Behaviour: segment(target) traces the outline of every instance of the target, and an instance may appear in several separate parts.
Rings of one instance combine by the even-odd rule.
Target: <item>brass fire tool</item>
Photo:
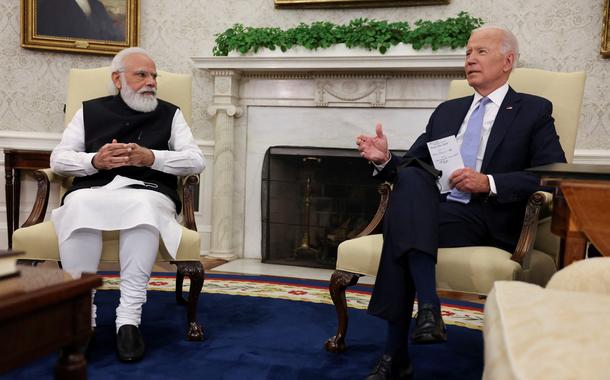
[[[300,246],[295,249],[294,252],[295,258],[300,256],[303,257],[316,257],[319,251],[311,246],[310,225],[311,197],[312,192],[311,187],[311,170],[307,170],[307,174],[303,202],[304,207],[303,224],[304,231]],[[322,158],[314,157],[304,157],[302,160],[307,167],[310,162],[320,163]]]

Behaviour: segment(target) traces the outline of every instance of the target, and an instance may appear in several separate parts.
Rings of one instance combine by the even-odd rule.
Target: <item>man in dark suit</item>
[[[414,343],[433,343],[446,341],[446,330],[440,314],[440,303],[436,290],[435,266],[438,247],[489,245],[512,251],[516,246],[528,197],[540,188],[538,176],[523,170],[529,167],[557,162],[566,162],[552,118],[552,104],[546,99],[516,92],[506,83],[518,56],[518,42],[511,32],[502,28],[485,26],[473,31],[467,45],[465,71],[469,85],[475,89],[475,95],[441,103],[432,114],[425,131],[402,158],[391,154],[381,124],[376,125],[376,136],[357,136],[357,143],[361,156],[373,163],[377,177],[394,182],[384,223],[384,241],[378,274],[368,312],[388,321],[388,337],[383,357],[366,380],[407,379],[413,375],[407,349],[408,332],[416,292],[418,299],[418,313],[412,338]],[[440,194],[438,183],[438,172],[433,168],[427,142],[455,135],[466,166],[450,174],[451,193]]]

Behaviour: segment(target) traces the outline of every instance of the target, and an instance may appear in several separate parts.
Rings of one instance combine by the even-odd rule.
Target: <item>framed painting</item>
[[[601,52],[602,56],[606,58],[610,58],[610,0],[606,0],[603,18],[602,39],[601,48]]]
[[[389,7],[406,6],[425,5],[448,4],[450,0],[274,0],[276,8],[351,8],[374,7]]]
[[[28,48],[61,51],[112,55],[126,47],[137,46],[139,30],[139,0],[21,0],[21,47]]]

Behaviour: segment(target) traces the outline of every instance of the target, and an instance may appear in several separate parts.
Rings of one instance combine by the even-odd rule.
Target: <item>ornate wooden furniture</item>
[[[187,306],[187,340],[203,340],[203,331],[196,319],[197,304],[204,280],[204,271],[200,259],[200,236],[197,231],[194,213],[195,207],[195,196],[199,180],[198,176],[179,178],[179,193],[183,201],[182,218],[182,235],[176,259],[172,259],[161,242],[157,260],[171,262],[177,266],[176,283],[176,301]],[[16,230],[13,235],[13,248],[26,252],[22,259],[37,261],[60,261],[57,237],[52,223],[44,220],[48,203],[50,183],[55,182],[61,185],[60,197],[69,186],[72,179],[60,176],[48,169],[44,169],[33,172],[38,185],[38,190],[34,206],[22,228]],[[65,123],[69,122],[84,100],[108,95],[108,84],[110,80],[110,70],[106,67],[83,70],[73,68],[70,73]],[[186,120],[190,123],[191,115],[191,102],[192,76],[159,71],[158,84],[158,97],[180,106]],[[118,262],[119,256],[118,231],[103,231],[103,241],[102,262]],[[190,277],[190,286],[188,300],[184,299],[182,293],[184,276]]]
[[[553,202],[553,209],[551,231],[561,237],[561,243],[558,263],[558,267],[562,268],[585,257],[585,250],[587,241],[592,242],[604,256],[610,256],[610,165],[558,164],[537,167],[530,170],[541,174],[541,184],[555,187]]]
[[[559,249],[559,241],[550,234],[550,220],[545,220],[539,225],[539,217],[545,205],[550,205],[552,197],[550,193],[538,192],[530,196],[519,241],[513,253],[494,247],[483,246],[479,247],[444,248],[438,250],[437,272],[437,289],[486,295],[496,280],[520,280],[544,285],[556,270],[556,256]],[[371,222],[358,237],[341,243],[338,250],[336,268],[332,276],[329,288],[338,317],[337,333],[325,342],[326,350],[339,353],[344,350],[348,319],[345,289],[357,283],[359,277],[365,275],[376,276],[383,240],[382,234],[368,235],[376,230],[383,218],[390,189],[389,185],[383,185],[380,190],[381,200],[378,211]],[[557,131],[568,161],[572,160],[584,88],[585,72],[569,73],[560,73],[520,68],[513,71],[509,80],[510,85],[517,91],[545,97],[553,102],[553,114]],[[471,95],[473,91],[464,80],[453,80],[450,86],[448,99]]]
[[[12,235],[15,229],[19,227],[20,199],[20,190],[21,170],[35,170],[49,167],[49,160],[50,152],[46,151],[40,151],[13,149],[4,149],[5,183],[5,187],[7,227],[7,234],[8,248],[12,249]]]
[[[86,360],[79,348],[85,344],[91,333],[91,290],[102,285],[102,278],[92,274],[85,274],[79,279],[72,279],[66,272],[52,268],[37,268],[24,266],[20,268],[20,276],[0,281],[0,334],[6,342],[0,346],[0,373],[16,368],[30,361],[61,349],[60,355],[55,370],[55,379],[86,379]]]

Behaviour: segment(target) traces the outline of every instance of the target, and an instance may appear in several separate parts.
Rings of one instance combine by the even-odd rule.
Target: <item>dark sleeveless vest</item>
[[[83,102],[83,107],[85,142],[85,152],[96,152],[105,144],[115,139],[120,143],[136,143],[149,149],[162,150],[168,150],[173,118],[178,107],[162,100],[158,100],[158,105],[154,111],[145,113],[133,110],[125,104],[120,95],[115,95],[91,100]],[[66,194],[79,189],[103,186],[112,181],[117,174],[126,177],[156,184],[149,187],[135,185],[131,187],[157,191],[166,195],[175,203],[177,212],[181,211],[181,202],[177,192],[177,177],[173,175],[145,167],[126,166],[109,170],[101,170],[93,175],[74,178],[73,184]]]

